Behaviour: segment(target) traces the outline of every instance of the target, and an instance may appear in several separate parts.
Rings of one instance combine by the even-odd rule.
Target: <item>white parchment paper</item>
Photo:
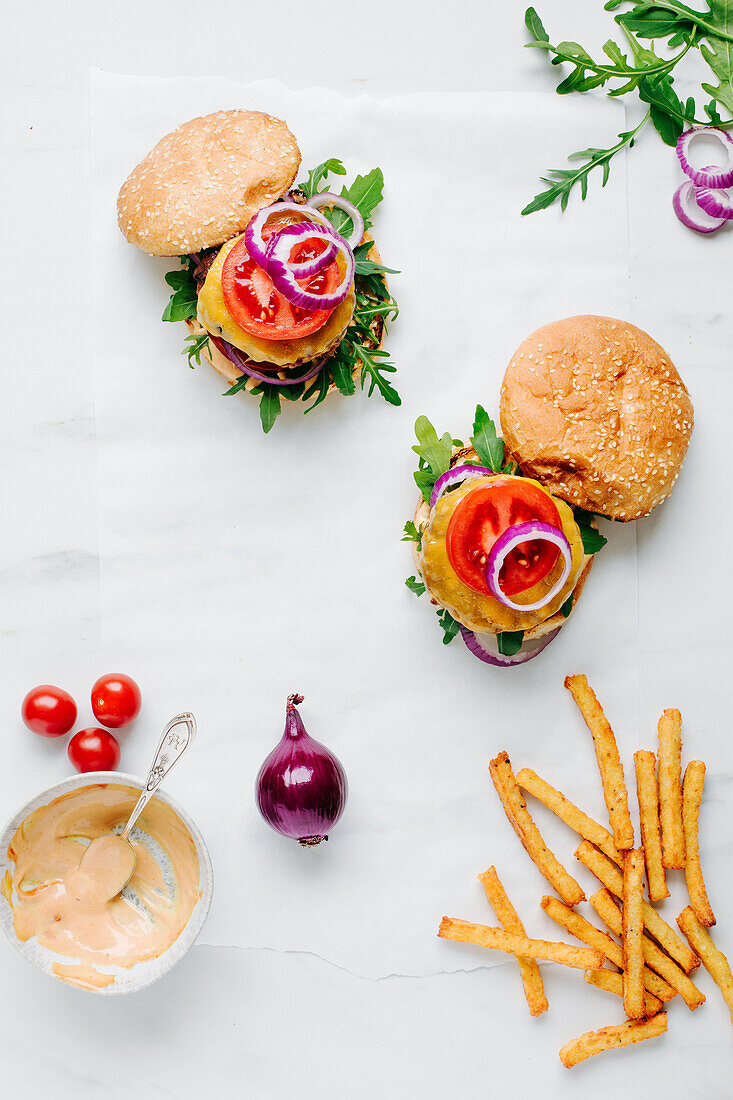
[[[148,689],[145,724],[124,743],[126,769],[144,771],[160,723],[184,707],[194,710],[201,730],[194,752],[171,779],[171,791],[190,809],[209,844],[215,868],[215,900],[202,943],[310,951],[367,977],[429,973],[500,961],[435,940],[442,913],[492,922],[474,875],[493,861],[535,935],[550,931],[536,905],[544,887],[505,820],[486,773],[489,757],[506,747],[517,767],[529,764],[595,815],[604,811],[590,739],[561,683],[567,672],[586,671],[607,706],[630,770],[637,739],[637,613],[635,533],[632,525],[612,525],[577,612],[550,649],[524,668],[497,671],[476,661],[458,640],[446,648],[433,612],[403,586],[413,562],[400,530],[415,506],[412,423],[422,411],[443,431],[466,437],[476,401],[496,415],[502,372],[519,340],[543,322],[580,312],[628,317],[625,176],[621,163],[588,209],[518,217],[543,169],[563,162],[569,132],[577,148],[623,129],[623,111],[615,103],[532,94],[415,95],[384,100],[348,99],[323,89],[294,92],[273,82],[239,86],[224,80],[131,78],[96,72],[91,76],[95,365],[99,470],[102,624],[105,648]],[[299,141],[306,170],[330,155],[343,158],[351,175],[381,165],[387,183],[375,230],[402,311],[388,339],[404,404],[397,410],[375,398],[334,396],[308,417],[289,405],[268,437],[263,436],[254,399],[222,397],[223,381],[206,366],[190,372],[181,354],[185,327],[159,321],[169,293],[162,276],[175,264],[146,256],[125,243],[116,226],[115,198],[125,175],[163,134],[191,116],[233,106],[262,109],[286,118]],[[349,808],[328,843],[308,851],[273,834],[258,817],[252,791],[259,764],[282,734],[285,697],[296,690],[305,694],[302,714],[311,733],[339,753],[351,782]],[[546,837],[573,872],[573,837],[550,821]]]

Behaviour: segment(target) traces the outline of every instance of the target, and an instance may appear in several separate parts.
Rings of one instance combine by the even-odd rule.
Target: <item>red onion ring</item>
[[[722,217],[714,218],[699,206],[697,199],[697,188],[691,180],[685,180],[675,192],[672,199],[674,212],[683,225],[701,234],[709,234],[716,231],[726,224],[726,218]],[[695,207],[691,212],[690,207]]]
[[[321,215],[318,211],[306,211],[303,205],[287,202],[279,202],[263,208],[250,222],[245,229],[245,242],[248,253],[255,263],[265,270],[267,263],[266,253],[267,245],[262,236],[262,232],[266,223],[273,214],[285,211],[298,214],[302,218],[307,217],[312,221],[316,221],[330,227],[330,223],[325,215]]]
[[[347,297],[354,279],[355,265],[353,253],[345,240],[329,225],[324,231],[333,236],[337,248],[343,255],[346,265],[345,273],[339,285],[332,293],[315,294],[307,290],[300,285],[287,259],[282,259],[280,234],[267,260],[267,273],[276,289],[294,306],[308,310],[324,310],[333,309]],[[283,239],[282,249],[287,246],[288,255],[293,246]]]
[[[268,240],[265,253],[267,274],[273,256],[286,266],[298,280],[314,275],[331,264],[338,254],[338,246],[329,227],[320,226],[313,222],[304,222],[287,226],[275,234]],[[296,244],[314,239],[326,243],[326,249],[311,259],[303,262],[293,262],[289,257]]]
[[[479,659],[488,664],[498,667],[513,667],[525,663],[537,656],[554,640],[561,628],[561,626],[543,637],[524,642],[520,650],[512,656],[507,656],[499,652],[495,634],[472,632],[459,623],[459,628],[463,639],[470,652]]]
[[[430,499],[430,508],[434,507],[438,499],[448,490],[456,487],[465,481],[475,477],[494,476],[496,472],[485,466],[464,465],[457,465],[440,476],[435,482]]]
[[[696,201],[700,209],[712,217],[727,220],[733,219],[733,200],[727,190],[699,186],[695,188]]]
[[[209,333],[209,337],[221,353],[238,369],[255,380],[275,386],[294,386],[302,382],[308,381],[319,373],[327,360],[328,356],[323,357],[305,374],[293,379],[283,379],[258,372],[250,366],[250,361],[236,348],[228,342]],[[273,365],[273,370],[283,369]]]
[[[365,229],[364,220],[357,207],[348,200],[331,192],[320,192],[308,199],[305,205],[318,211],[322,206],[331,206],[342,210],[350,219],[352,223],[352,232],[346,242],[352,250],[361,242]]]
[[[692,128],[684,132],[677,141],[676,151],[683,170],[690,179],[698,186],[717,188],[730,186],[733,182],[733,139],[727,131],[717,127],[706,126]],[[696,169],[690,164],[689,157],[690,148],[693,143],[701,134],[717,138],[726,156],[727,164],[719,166],[710,166],[700,169]]]
[[[572,555],[568,540],[561,529],[540,521],[531,521],[511,526],[497,538],[490,552],[486,568],[486,580],[491,593],[505,606],[514,610],[527,612],[541,609],[551,602],[559,593],[565,585],[572,567]],[[565,565],[560,577],[548,592],[536,602],[529,604],[523,604],[512,601],[502,590],[499,583],[501,569],[508,554],[520,544],[528,541],[545,541],[557,546],[564,559]]]

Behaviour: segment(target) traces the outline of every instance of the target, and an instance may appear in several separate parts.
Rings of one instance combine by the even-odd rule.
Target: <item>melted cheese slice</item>
[[[553,496],[533,479],[523,478],[542,489],[553,501],[559,512],[562,528],[571,548],[572,564],[566,584],[557,596],[542,608],[532,612],[521,612],[507,607],[492,596],[478,592],[466,585],[455,573],[447,554],[446,539],[448,525],[458,502],[474,489],[494,479],[490,478],[474,478],[439,498],[431,512],[429,521],[422,538],[422,549],[418,558],[419,567],[429,592],[452,616],[471,630],[482,632],[528,630],[542,623],[558,611],[575,587],[583,567],[584,553],[581,536],[570,506]],[[512,598],[517,602],[534,602],[552,587],[560,575],[564,564],[561,555],[549,575],[531,589]]]
[[[254,336],[244,330],[234,319],[227,308],[223,293],[221,275],[226,256],[241,238],[243,234],[228,242],[223,246],[208,273],[198,299],[198,319],[202,326],[211,333],[228,341],[255,362],[269,362],[279,366],[291,366],[327,354],[342,337],[352,318],[355,304],[355,293],[353,283],[346,298],[335,308],[326,322],[320,329],[308,336],[293,340],[265,340]]]

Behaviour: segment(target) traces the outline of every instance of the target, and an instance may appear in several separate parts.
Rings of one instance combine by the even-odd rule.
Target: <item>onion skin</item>
[[[313,846],[328,838],[328,834],[341,817],[347,801],[348,785],[343,766],[333,753],[307,733],[297,708],[303,697],[296,694],[289,697],[287,703],[285,729],[282,739],[264,761],[256,780],[256,802],[262,817],[280,835],[297,840],[304,846]]]

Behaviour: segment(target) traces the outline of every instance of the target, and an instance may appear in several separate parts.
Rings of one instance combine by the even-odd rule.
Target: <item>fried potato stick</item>
[[[630,1019],[641,1019],[644,1015],[644,990],[642,977],[644,962],[642,947],[644,925],[642,905],[643,901],[643,854],[641,849],[631,849],[625,855],[623,874],[623,906],[622,929],[623,971],[623,998],[624,1010]]]
[[[614,733],[593,691],[583,674],[565,677],[565,687],[570,690],[592,735],[615,847],[620,851],[632,848],[634,843],[634,834],[628,807],[628,798],[623,769]]]
[[[516,775],[517,784],[525,791],[540,801],[567,825],[582,837],[595,845],[606,855],[621,867],[622,859],[613,842],[613,836],[607,829],[586,814],[576,806],[563,794],[530,769],[524,767]]]
[[[685,867],[685,875],[692,909],[700,924],[706,927],[714,926],[716,922],[707,894],[702,874],[699,851],[698,824],[699,811],[701,803],[705,776],[705,764],[701,761],[691,761],[686,768],[683,782],[682,811],[686,856]]]
[[[622,1024],[606,1027],[596,1031],[591,1031],[568,1043],[560,1049],[559,1055],[564,1067],[570,1068],[592,1056],[607,1050],[628,1046],[646,1039],[662,1035],[667,1029],[667,1017],[665,1011],[643,1021],[629,1020]]]
[[[642,940],[642,951],[647,965],[660,974],[667,984],[681,995],[690,1009],[694,1010],[706,1001],[704,995],[678,965],[663,952],[655,942],[645,935]],[[604,889],[596,892],[589,901],[597,913],[610,929],[618,934],[622,933],[622,916],[609,891]]]
[[[703,965],[719,987],[730,1012],[731,1021],[733,1024],[733,978],[730,965],[725,955],[716,947],[707,931],[699,922],[692,908],[688,906],[677,917],[678,925],[687,938],[692,948],[700,958]]]
[[[483,886],[488,901],[505,931],[526,935],[525,929],[501,882],[494,866],[492,866],[478,876]],[[539,966],[536,960],[518,955],[517,960],[521,974],[525,995],[531,1016],[535,1017],[546,1011],[549,1007]]]
[[[687,974],[699,965],[699,960],[677,934],[647,902],[643,901],[642,906],[644,923],[647,930],[662,946],[665,950]],[[611,861],[586,841],[582,841],[574,854],[599,880],[611,893],[620,898],[623,896],[623,879],[621,874]]]
[[[682,869],[685,864],[685,846],[682,816],[681,751],[681,713],[675,709],[665,709],[658,723],[659,751],[658,756],[658,783],[662,849],[664,866],[669,869]]]
[[[490,774],[509,821],[527,852],[543,876],[566,903],[573,906],[586,898],[580,885],[565,869],[546,845],[536,825],[528,811],[510,764],[507,752],[501,752],[489,765]]]
[[[580,914],[566,906],[556,898],[544,896],[541,901],[541,906],[552,919],[572,935],[592,948],[602,951],[610,961],[623,970],[623,956],[622,947],[605,932],[595,926]],[[671,1000],[675,995],[675,990],[646,966],[643,971],[643,981],[646,988],[660,1000]]]
[[[584,975],[584,980],[589,984],[602,990],[616,994],[619,998],[623,998],[623,974],[606,968],[595,970],[587,970]],[[662,1008],[662,1000],[645,990],[644,999],[644,1015],[648,1017],[656,1014]]]
[[[650,750],[640,750],[634,753],[637,793],[641,827],[641,835],[646,867],[649,895],[652,902],[659,902],[670,895],[666,883],[662,853],[656,773],[656,758]]]
[[[579,969],[596,969],[602,966],[605,956],[602,951],[576,947],[565,943],[531,939],[524,935],[509,932],[455,918],[443,917],[438,933],[439,937],[503,951],[516,956],[554,962]]]

